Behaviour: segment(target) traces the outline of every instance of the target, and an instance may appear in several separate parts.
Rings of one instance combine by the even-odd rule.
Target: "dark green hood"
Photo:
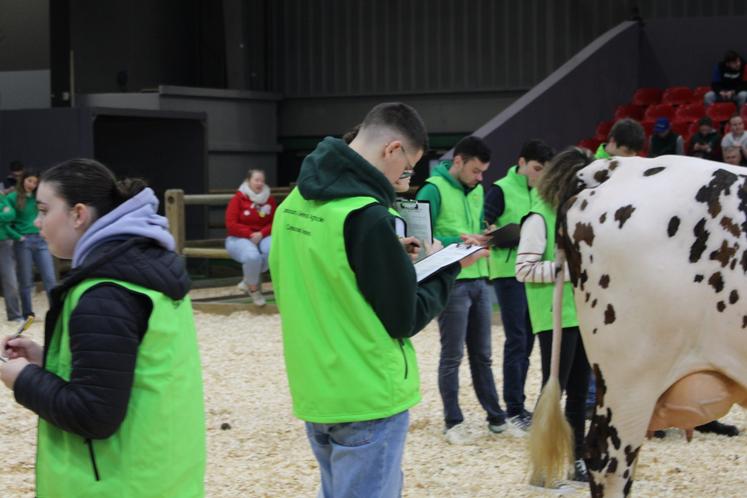
[[[395,199],[395,194],[392,186],[386,177],[378,170],[341,140],[331,137],[326,137],[316,148],[313,152],[304,159],[298,179],[298,189],[305,199],[328,200],[359,196],[368,196],[373,197],[387,207],[392,205]]]

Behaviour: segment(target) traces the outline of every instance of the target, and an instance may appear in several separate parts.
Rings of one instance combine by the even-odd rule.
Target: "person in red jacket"
[[[253,169],[248,172],[247,177],[227,206],[225,222],[228,235],[226,239],[225,246],[231,258],[243,265],[243,280],[237,285],[241,292],[249,294],[255,305],[262,306],[266,302],[259,285],[261,272],[267,271],[267,260],[270,249],[272,224],[277,203],[270,194],[270,188],[266,185],[264,170]]]

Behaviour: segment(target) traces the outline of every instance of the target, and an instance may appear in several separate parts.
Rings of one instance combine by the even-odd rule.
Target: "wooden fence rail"
[[[175,240],[176,246],[176,252],[187,257],[194,257],[216,259],[231,259],[227,251],[221,247],[205,247],[213,244],[222,242],[222,239],[213,239],[186,241],[186,229],[185,206],[192,205],[221,206],[225,208],[235,193],[191,194],[186,194],[180,189],[170,189],[165,192],[165,211],[169,224],[170,231]],[[293,187],[274,187],[272,193],[278,204],[289,194]]]

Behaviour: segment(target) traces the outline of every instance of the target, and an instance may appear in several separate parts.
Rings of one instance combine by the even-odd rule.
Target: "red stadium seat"
[[[710,86],[697,86],[693,91],[691,102],[694,103],[704,103],[704,95],[711,90]]]
[[[675,113],[674,119],[681,121],[696,121],[705,115],[705,107],[702,102],[696,102],[698,103],[693,103],[682,105],[678,107]]]
[[[631,118],[640,121],[643,119],[645,109],[644,107],[631,104],[625,104],[617,107],[614,115],[614,121],[626,118]]]
[[[706,108],[706,115],[710,117],[714,121],[727,121],[736,111],[736,105],[732,102],[716,102]]]
[[[655,121],[643,121],[641,123],[644,129],[646,136],[647,137],[648,137],[652,134],[655,123]]]
[[[682,86],[678,86],[674,87],[670,87],[664,91],[661,102],[675,105],[687,104],[691,101],[693,93],[690,88]]]
[[[660,117],[665,117],[672,120],[675,114],[675,108],[670,104],[655,104],[649,106],[644,114],[644,120],[649,121],[654,121]]]
[[[740,114],[743,120],[747,122],[747,105],[743,105]]]
[[[606,141],[609,135],[609,133],[615,121],[603,121],[597,125],[594,137],[597,140],[601,142]]]
[[[671,123],[672,130],[676,133],[683,137],[686,141],[690,136],[689,130],[692,123],[693,122],[676,120]]]
[[[655,88],[639,88],[634,94],[631,103],[635,105],[642,106],[647,106],[660,103],[663,92],[661,89]]]

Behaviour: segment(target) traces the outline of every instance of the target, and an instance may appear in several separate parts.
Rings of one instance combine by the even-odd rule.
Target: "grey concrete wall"
[[[46,108],[50,106],[50,72],[47,68],[40,70],[14,71],[0,71],[0,110]]]
[[[511,165],[515,164],[522,144],[532,138],[541,138],[559,149],[576,143],[593,129],[597,122],[607,118],[615,106],[628,100],[638,85],[639,37],[637,24],[627,21],[602,35],[506,109],[475,131],[475,135],[483,137],[492,149],[491,167],[486,175],[486,184],[500,178]]]

